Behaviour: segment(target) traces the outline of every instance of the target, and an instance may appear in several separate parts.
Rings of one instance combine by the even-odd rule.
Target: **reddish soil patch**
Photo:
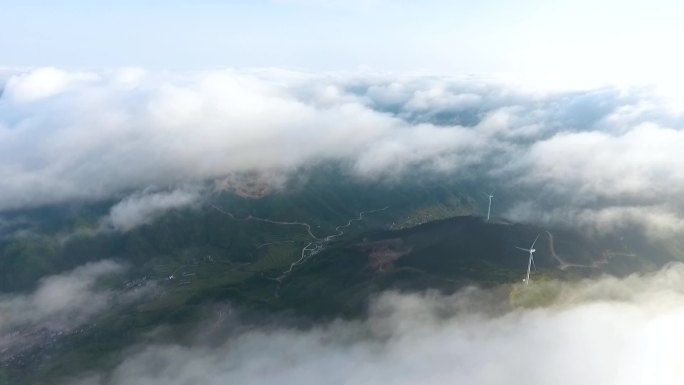
[[[412,247],[404,245],[403,239],[395,238],[362,243],[357,245],[362,251],[368,253],[369,264],[371,268],[378,272],[382,272],[393,267],[394,262],[398,260],[402,256],[408,254],[412,249]]]

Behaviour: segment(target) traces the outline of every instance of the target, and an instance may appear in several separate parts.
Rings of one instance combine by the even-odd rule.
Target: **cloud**
[[[506,216],[524,222],[567,226],[582,229],[593,235],[603,235],[616,234],[636,227],[644,231],[646,236],[652,240],[662,240],[671,241],[675,237],[684,232],[684,217],[681,213],[666,205],[619,206],[591,207],[571,206],[567,205],[554,208],[535,202],[526,201],[515,205],[507,211]]]
[[[355,160],[355,171],[362,176],[373,177],[380,175],[400,175],[408,168],[417,167],[427,172],[449,172],[456,169],[466,168],[480,163],[488,153],[486,141],[481,134],[461,127],[442,128],[431,125],[419,125],[409,130],[401,131],[390,137],[383,138],[375,142]]]
[[[124,270],[123,266],[111,261],[106,260],[86,264],[66,273],[47,277],[41,280],[38,287],[33,293],[24,295],[5,295],[0,298],[0,307],[3,311],[0,317],[0,330],[6,330],[12,327],[46,322],[47,327],[59,329],[65,325],[73,324],[77,325],[111,305],[112,293],[107,290],[98,290],[95,286],[100,278],[110,275],[120,273]]]
[[[11,348],[28,348],[41,330],[59,332],[69,331],[90,321],[95,317],[110,309],[117,304],[126,303],[141,297],[152,288],[148,285],[132,291],[122,292],[99,286],[101,280],[124,272],[125,268],[120,264],[107,260],[86,264],[64,273],[43,278],[32,293],[22,294],[0,294],[0,350],[4,353]]]
[[[561,133],[549,139],[538,142],[531,146],[527,155],[522,161],[527,163],[523,167],[531,172],[529,178],[538,183],[543,181],[558,190],[570,191],[573,186],[580,194],[589,194],[593,196],[612,196],[658,198],[674,190],[679,193],[684,192],[684,171],[679,167],[672,167],[676,164],[684,164],[684,156],[680,150],[684,144],[684,131],[650,124],[644,124],[635,127],[624,133],[616,134],[597,132]],[[576,151],[581,151],[583,156],[577,156]]]
[[[191,206],[197,202],[201,196],[199,191],[195,189],[178,189],[171,191],[147,192],[136,193],[127,197],[113,206],[112,207],[108,216],[103,219],[103,225],[110,226],[116,230],[124,232],[140,225],[149,223],[169,210]]]
[[[506,191],[517,191],[516,202],[509,202],[506,211],[513,219],[559,223],[579,212],[588,226],[608,228],[609,217],[643,224],[647,227],[663,221],[675,223],[684,217],[684,207],[678,198],[684,191],[684,174],[681,170],[684,114],[673,98],[649,88],[546,89],[483,78],[448,78],[383,74],[312,74],[278,70],[221,70],[190,72],[153,72],[135,68],[85,73],[46,68],[9,75],[0,103],[0,211],[70,201],[113,199],[129,193],[134,195],[111,213],[141,224],[182,200],[180,196],[150,198],[151,207],[137,219],[125,207],[145,209],[146,205],[137,203],[151,186],[168,186],[169,192],[238,174],[271,175],[279,181],[305,166],[322,162],[342,162],[355,177],[383,180],[411,180],[416,173],[473,180]],[[654,206],[671,217],[638,216]],[[548,216],[525,212],[531,202]],[[628,215],[606,215],[621,208],[632,213]],[[124,219],[114,226],[125,229]]]
[[[684,154],[679,150],[684,143],[684,130],[661,126],[651,123],[643,123],[629,128],[619,127],[612,131],[564,132],[532,144],[526,153],[506,166],[507,170],[518,175],[517,184],[542,191],[542,197],[535,202],[520,202],[508,212],[510,217],[521,220],[589,227],[605,233],[627,226],[638,224],[645,228],[652,238],[664,238],[684,232],[684,206],[677,197],[684,193],[684,171],[677,165],[684,164]]]
[[[4,97],[0,106],[0,174],[7,182],[1,194],[0,209],[24,207],[67,200],[100,199],[125,191],[144,188],[148,186],[195,182],[222,177],[231,172],[274,169],[287,171],[314,159],[351,157],[363,147],[392,130],[405,130],[410,128],[398,119],[378,114],[358,103],[341,103],[325,108],[301,102],[288,89],[250,75],[225,70],[186,76],[150,78],[140,74],[137,86],[131,78],[122,86],[118,76],[84,80],[61,93],[43,101],[40,105],[21,103],[10,97]],[[10,80],[6,95],[15,94],[29,86],[19,87],[20,82]]]
[[[432,292],[417,294],[384,293],[372,305],[365,320],[336,321],[307,328],[269,327],[243,328],[223,342],[213,339],[214,343],[148,345],[137,348],[107,376],[89,377],[93,383],[116,385],[121,384],[171,385],[192,383],[291,384],[461,384],[604,384],[680,384],[684,379],[684,371],[680,364],[684,339],[684,265],[676,264],[652,274],[631,276],[621,279],[610,277],[574,282],[538,281],[529,286],[514,287],[510,297],[498,292],[470,288],[453,295],[443,295]]]
[[[6,86],[7,90],[5,97],[16,103],[26,103],[35,102],[56,95],[65,91],[71,83],[96,79],[98,75],[83,73],[71,73],[58,69],[50,67],[45,67],[26,73],[16,75],[10,78]]]

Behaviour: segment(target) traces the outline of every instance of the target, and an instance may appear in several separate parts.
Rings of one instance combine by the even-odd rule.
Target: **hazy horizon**
[[[540,78],[552,83],[597,82],[659,83],[678,82],[677,70],[684,64],[682,54],[668,41],[684,32],[677,16],[682,11],[682,4],[669,0],[647,2],[606,0],[573,2],[526,0],[515,4],[492,0],[470,4],[433,0],[418,3],[405,1],[270,0],[221,2],[204,0],[190,4],[182,1],[123,1],[105,5],[79,0],[69,0],[56,3],[43,0],[17,2],[5,1],[3,22],[0,26],[0,51],[5,53],[0,66],[13,67],[55,66],[76,69],[91,69],[136,66],[154,69],[195,69],[275,67],[312,72],[363,70],[426,73],[441,75],[509,75],[530,79]]]

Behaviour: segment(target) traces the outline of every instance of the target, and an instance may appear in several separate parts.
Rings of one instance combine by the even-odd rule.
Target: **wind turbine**
[[[490,194],[484,193],[488,196],[489,200],[488,211],[487,215],[487,219],[485,220],[489,221],[490,219],[491,208],[492,198],[494,197],[493,192],[494,192],[493,190]]]
[[[529,257],[527,271],[526,278],[522,281],[524,281],[526,285],[529,284],[529,280],[530,272],[531,267],[534,266],[534,267],[536,272],[536,265],[535,267],[534,264],[533,254],[536,250],[534,246],[539,237],[539,233],[528,250],[522,247],[514,246],[518,249],[529,252]]]

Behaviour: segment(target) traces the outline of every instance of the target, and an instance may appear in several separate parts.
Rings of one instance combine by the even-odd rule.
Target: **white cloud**
[[[0,353],[11,355],[14,351],[29,348],[36,343],[41,343],[41,332],[58,333],[65,333],[90,322],[97,316],[119,304],[128,303],[149,294],[154,285],[150,284],[125,292],[98,286],[101,280],[121,273],[125,270],[123,265],[107,260],[91,262],[64,273],[48,276],[40,280],[37,287],[33,292],[24,294],[0,294]]]
[[[41,324],[48,328],[60,329],[68,325],[76,326],[110,306],[113,293],[107,290],[99,290],[95,288],[97,281],[102,277],[122,272],[124,267],[111,261],[101,261],[84,265],[66,273],[47,277],[41,280],[37,289],[32,294],[18,295],[4,295],[0,297],[0,330],[4,331],[17,326],[25,326]]]
[[[480,177],[505,189],[520,189],[547,212],[595,212],[585,216],[640,219],[637,215],[606,216],[606,208],[625,207],[635,214],[656,206],[672,214],[672,224],[684,217],[684,208],[677,197],[684,193],[682,114],[672,99],[647,88],[604,88],[581,91],[546,90],[479,78],[452,79],[394,75],[335,74],[318,75],[279,70],[172,72],[153,72],[132,68],[93,74],[76,73],[47,68],[11,75],[0,103],[0,210],[29,207],[64,201],[108,199],[155,186],[168,186],[171,190],[242,172],[254,172],[280,179],[302,166],[322,161],[343,161],[355,173],[366,178],[400,179],[413,172],[434,173],[451,177]],[[516,218],[534,218],[519,209],[524,202],[514,202]],[[650,214],[643,221],[662,221]]]
[[[110,226],[119,231],[125,232],[140,225],[149,223],[169,210],[174,209],[187,207],[196,203],[200,197],[200,191],[193,189],[179,189],[167,192],[165,191],[157,192],[144,192],[131,195],[119,202],[112,207],[108,216],[102,220],[105,226]]]
[[[548,207],[538,202],[525,201],[515,205],[507,211],[506,216],[516,221],[552,225],[561,225],[581,229],[591,234],[604,235],[615,234],[635,227],[643,229],[648,237],[653,240],[671,240],[684,232],[684,215],[681,210],[666,205],[616,206],[598,206],[582,207],[582,205],[560,205],[560,207]]]
[[[373,142],[366,151],[362,152],[355,162],[355,169],[359,174],[370,177],[381,175],[387,175],[400,176],[409,167],[416,166],[427,172],[448,172],[458,169],[479,164],[488,153],[486,142],[482,134],[460,127],[436,127],[432,125],[422,124],[409,130],[399,131],[392,135]]]
[[[6,182],[2,191],[0,209],[29,206],[75,199],[99,199],[132,189],[143,189],[149,186],[202,181],[208,178],[219,178],[236,171],[275,170],[286,172],[307,162],[323,159],[354,158],[378,141],[389,140],[398,134],[406,140],[413,138],[412,127],[400,119],[373,110],[354,98],[301,100],[298,88],[285,86],[250,74],[231,71],[214,71],[191,74],[164,75],[118,74],[82,79],[63,91],[58,98],[37,106],[20,103],[8,96],[0,107],[0,174]],[[16,94],[21,81],[11,81],[7,93]],[[312,88],[316,78],[308,77],[305,88]],[[429,154],[429,148],[420,148],[420,152]]]
[[[252,384],[453,384],[606,384],[678,384],[684,381],[680,358],[684,352],[684,332],[680,326],[684,320],[684,265],[674,265],[654,274],[620,279],[609,277],[572,283],[549,281],[514,288],[512,296],[502,298],[493,292],[471,289],[447,296],[434,293],[414,294],[385,293],[373,304],[368,319],[361,321],[338,321],[305,329],[255,327],[234,335],[222,343],[190,345],[151,345],[137,349],[107,377],[99,377],[100,383],[116,385],[121,384],[171,385],[192,383],[215,384],[231,383]]]
[[[533,143],[526,152],[503,168],[515,176],[515,184],[537,192],[539,198],[533,203],[525,201],[519,202],[507,212],[510,219],[573,226],[603,233],[613,233],[635,225],[645,229],[650,238],[667,238],[684,233],[684,206],[679,198],[684,192],[684,155],[680,149],[684,147],[684,131],[679,128],[669,128],[650,123],[643,123],[633,126],[622,126],[604,131],[564,132]]]
[[[529,179],[539,183],[546,183],[556,189],[597,196],[637,196],[658,197],[675,191],[684,193],[684,170],[676,165],[684,165],[684,155],[681,150],[684,145],[684,131],[649,124],[636,126],[624,133],[616,135],[598,131],[584,132],[561,133],[547,140],[540,141],[532,145],[522,161],[526,163],[523,167],[530,172]]]
[[[46,67],[37,69],[27,73],[16,75],[10,78],[6,86],[6,97],[18,103],[34,102],[49,97],[56,95],[66,90],[70,83],[79,81],[96,79],[96,75],[83,73],[71,73],[58,69],[50,67]]]

